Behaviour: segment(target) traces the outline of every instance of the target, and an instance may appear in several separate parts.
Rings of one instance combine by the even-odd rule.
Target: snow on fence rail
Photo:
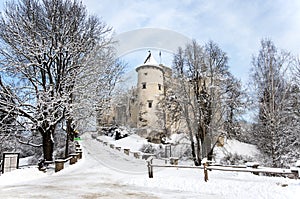
[[[82,149],[81,149],[79,144],[76,144],[76,149],[75,147],[76,153],[70,154],[69,153],[69,157],[64,159],[59,159],[55,160],[55,172],[57,172],[63,169],[64,169],[64,164],[69,161],[70,166],[71,165],[74,164],[80,159],[82,159]]]
[[[123,148],[124,154],[128,155],[133,154],[132,156],[139,159],[139,158],[146,159],[148,171],[149,178],[153,178],[153,167],[168,168],[177,168],[188,169],[203,169],[204,173],[204,180],[207,181],[208,179],[208,171],[217,170],[221,171],[242,172],[249,172],[254,174],[265,173],[269,174],[273,174],[292,175],[295,179],[299,179],[300,164],[294,168],[290,169],[271,168],[265,167],[259,167],[259,163],[251,163],[243,166],[231,165],[213,165],[208,161],[204,162],[204,164],[200,166],[178,165],[178,157],[169,157],[170,164],[161,165],[157,164],[153,164],[153,160],[155,156],[154,154],[150,154],[138,152],[134,152],[127,148]],[[104,145],[108,146],[113,149],[121,151],[121,147],[113,145],[108,142],[96,137],[97,136],[91,136],[95,139]],[[165,160],[167,159],[162,159]]]
[[[254,174],[264,173],[273,174],[291,175],[295,178],[293,179],[297,179],[299,178],[299,174],[300,168],[285,169],[264,167],[258,168],[257,164],[252,165],[247,167],[248,166],[242,167],[244,166],[224,166],[220,165],[216,166],[207,164],[209,163],[204,163],[203,166],[199,166],[179,165],[163,165],[153,164],[153,157],[148,157],[147,162],[148,172],[149,178],[153,178],[153,169],[154,167],[167,168],[174,168],[199,169],[203,169],[204,171],[204,180],[207,181],[208,179],[208,173],[207,171],[217,170],[221,171],[242,172],[250,172]]]
[[[137,159],[141,159],[139,158],[146,159],[150,156],[154,156],[154,154],[151,154],[143,153],[139,151],[132,151],[128,148],[123,148],[123,150],[122,149],[122,147],[118,146],[113,145],[115,144],[110,143],[107,141],[101,140],[103,139],[97,138],[95,135],[91,137],[95,139],[98,141],[103,144],[103,145],[108,146],[112,149],[115,149],[119,151],[122,151],[126,154],[126,155],[135,157]]]
[[[146,153],[139,151],[133,151],[129,148],[123,148],[114,144],[113,144],[106,140],[104,140],[100,138],[95,135],[91,134],[93,135],[91,137],[101,143],[105,146],[107,146],[111,148],[111,149],[115,149],[118,151],[122,151],[126,155],[134,157],[137,159],[142,159],[146,160],[150,157],[156,157],[156,155],[151,153]],[[176,157],[172,157],[168,158],[158,158],[162,160],[165,160],[166,164],[168,160],[171,163],[169,164],[174,164],[174,165],[178,164],[178,158]]]

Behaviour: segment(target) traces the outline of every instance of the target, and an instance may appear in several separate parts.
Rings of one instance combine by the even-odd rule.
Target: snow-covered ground
[[[253,198],[257,199],[262,198],[286,198],[288,199],[299,198],[300,194],[300,179],[296,180],[285,178],[257,176],[250,173],[245,173],[212,171],[208,171],[209,181],[205,183],[204,179],[203,170],[194,169],[158,168],[154,168],[154,178],[149,179],[145,160],[138,159],[106,146],[91,138],[90,134],[85,134],[82,138],[81,144],[83,148],[84,155],[82,160],[57,173],[50,172],[44,173],[39,171],[35,167],[20,169],[0,176],[0,198],[208,198],[206,199],[215,198]],[[136,151],[140,145],[146,141],[132,135],[125,139],[117,141],[109,140],[122,147],[135,146]]]

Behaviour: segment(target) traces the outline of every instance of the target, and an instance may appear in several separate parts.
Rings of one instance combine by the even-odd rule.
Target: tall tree
[[[18,2],[8,2],[0,18],[0,34],[1,46],[0,51],[1,61],[6,79],[6,84],[11,88],[14,103],[8,103],[0,100],[0,104],[5,107],[6,114],[13,113],[18,116],[17,120],[23,129],[33,132],[39,132],[43,139],[42,144],[44,156],[45,160],[52,160],[53,148],[53,136],[58,123],[65,119],[71,119],[65,115],[70,113],[72,107],[75,83],[77,78],[87,65],[86,57],[97,47],[103,47],[111,45],[111,28],[107,27],[104,23],[94,16],[88,16],[84,5],[76,0],[21,0]]]
[[[291,92],[291,85],[288,81],[288,70],[291,65],[290,54],[283,52],[279,52],[271,40],[266,39],[261,41],[261,48],[257,57],[253,57],[252,66],[253,66],[252,81],[256,95],[258,110],[258,116],[255,131],[259,148],[265,153],[270,156],[272,166],[278,167],[281,166],[281,158],[283,154],[283,143],[288,143],[285,133],[285,129],[291,124],[288,118],[291,118],[291,112],[286,109],[289,107]]]
[[[211,41],[207,43],[204,47],[200,46],[195,40],[192,43],[187,45],[185,49],[179,48],[174,58],[174,74],[176,81],[176,86],[172,87],[173,93],[175,93],[175,97],[172,97],[173,105],[169,107],[176,107],[176,111],[180,110],[182,118],[184,118],[191,142],[192,155],[196,166],[199,165],[202,158],[207,157],[211,159],[212,152],[219,135],[223,133],[224,115],[224,103],[226,100],[226,92],[222,88],[224,87],[229,76],[227,61],[228,59],[226,53],[221,50],[218,45]]]

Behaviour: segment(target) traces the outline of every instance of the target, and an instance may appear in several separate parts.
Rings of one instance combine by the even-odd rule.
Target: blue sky
[[[229,64],[232,72],[237,78],[242,79],[245,83],[248,76],[251,64],[251,56],[257,54],[260,47],[260,40],[263,38],[270,38],[278,48],[287,50],[298,56],[300,52],[300,0],[194,0],[186,0],[182,1],[174,0],[128,0],[124,1],[118,0],[83,0],[90,12],[99,16],[108,24],[112,26],[117,34],[141,28],[159,28],[171,30],[178,32],[190,38],[196,39],[199,43],[203,44],[210,40],[214,41],[229,55]]]
[[[298,57],[300,53],[300,0],[181,0],[183,1],[175,0],[82,0],[87,7],[90,14],[94,14],[100,17],[109,25],[113,27],[116,35],[129,31],[144,28],[160,28],[175,31],[196,40],[203,45],[210,40],[216,42],[228,55],[230,68],[233,74],[244,82],[247,80],[251,64],[251,56],[257,54],[260,46],[260,40],[263,38],[270,38],[279,49],[284,49],[291,52]],[[130,60],[134,57],[141,56],[142,61],[147,55],[147,51],[143,52],[123,57]]]

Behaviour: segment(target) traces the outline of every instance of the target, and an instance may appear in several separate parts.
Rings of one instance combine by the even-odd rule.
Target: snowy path
[[[154,169],[154,179],[149,179],[148,177],[146,164],[144,160],[138,160],[132,157],[128,157],[123,153],[103,145],[92,139],[90,135],[86,134],[81,142],[84,153],[84,158],[77,163],[57,173],[51,175],[42,173],[33,168],[31,172],[39,178],[34,179],[27,173],[31,170],[25,169],[7,173],[0,177],[0,199],[5,198],[20,198],[24,199],[51,198],[81,198],[85,199],[104,198],[180,198],[203,198],[207,199],[216,198],[220,199],[225,198],[251,198],[255,199],[264,198],[286,198],[288,199],[299,198],[300,194],[300,180],[292,180],[284,178],[274,178],[258,176],[248,173],[224,172],[213,171],[209,173],[209,181],[204,183],[202,170],[180,169]],[[19,183],[4,181],[16,175],[19,171]]]
[[[42,198],[152,198],[170,198],[170,194],[174,194],[170,190],[145,188],[127,184],[123,182],[135,177],[148,179],[148,177],[146,164],[144,160],[137,160],[131,157],[128,157],[122,153],[103,145],[96,141],[91,139],[90,135],[84,135],[82,143],[85,157],[76,164],[71,166],[66,169],[52,175],[29,181],[22,179],[23,182],[10,185],[0,185],[0,199],[19,198],[25,199]],[[176,193],[177,197],[171,197],[173,198],[185,198],[190,194]],[[5,177],[5,173],[0,179]],[[190,195],[195,196],[192,192]]]

